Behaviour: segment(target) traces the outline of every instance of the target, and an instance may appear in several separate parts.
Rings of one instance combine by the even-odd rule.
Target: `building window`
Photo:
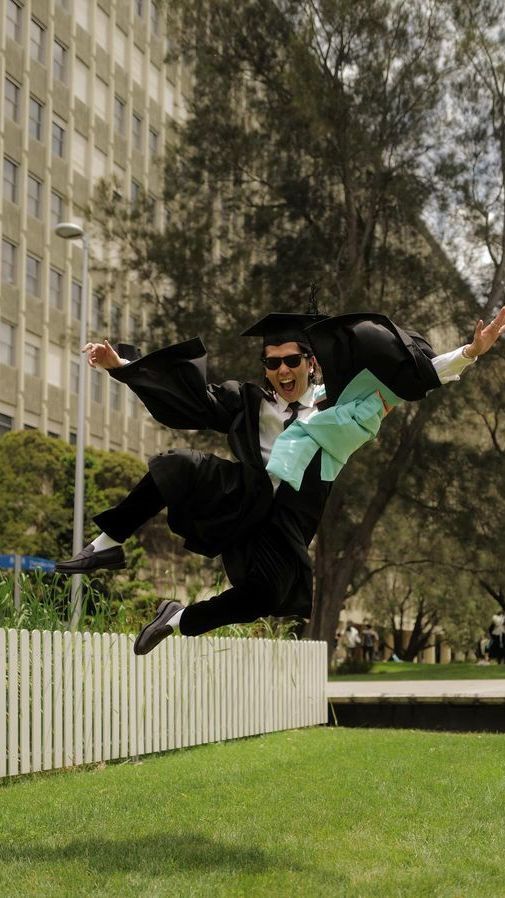
[[[132,63],[131,67],[133,80],[140,85],[143,85],[144,77],[143,78],[145,56],[140,48],[135,45],[134,44],[132,54]]]
[[[89,32],[90,28],[90,9],[89,0],[80,0],[74,6],[76,22],[82,27],[84,31]]]
[[[121,411],[121,384],[111,378],[110,381],[110,406],[111,410],[117,412]]]
[[[55,268],[50,268],[49,277],[49,305],[60,310],[63,308],[63,273]]]
[[[40,259],[28,254],[26,258],[26,291],[34,296],[40,296],[41,280],[41,263]]]
[[[127,39],[126,33],[116,26],[114,34],[114,56],[115,60],[122,68],[126,70],[126,61]]]
[[[97,403],[101,403],[102,401],[103,375],[101,371],[95,369],[91,371],[90,387],[91,385],[91,400]]]
[[[142,18],[144,14],[144,0],[135,0],[134,7],[135,5],[135,12],[137,16]]]
[[[132,142],[134,149],[141,151],[142,147],[142,118],[134,112],[132,118]]]
[[[134,205],[138,200],[140,195],[141,189],[141,185],[136,181],[132,178],[131,185],[131,201]]]
[[[74,170],[86,177],[88,141],[87,138],[82,135],[78,131],[74,131],[73,138],[72,154],[72,159]]]
[[[10,284],[15,284],[17,280],[17,246],[4,238],[2,241],[2,282]]]
[[[55,120],[52,125],[52,149],[53,155],[63,158],[64,154],[64,148],[65,128],[60,122]]]
[[[14,367],[15,363],[15,326],[5,322],[0,322],[0,363]]]
[[[47,361],[47,379],[49,384],[58,387],[62,387],[63,381],[63,350],[58,344],[49,343]]]
[[[92,163],[92,179],[94,184],[99,178],[105,178],[107,173],[107,158],[106,154],[96,147],[93,148]]]
[[[159,25],[160,23],[159,18],[159,14],[158,3],[154,0],[150,0],[150,9],[151,33],[157,33],[159,29]]]
[[[134,419],[138,419],[138,403],[136,395],[130,391],[128,391],[128,417]]]
[[[90,323],[92,331],[98,332],[103,329],[103,298],[97,293],[93,291],[91,299],[91,319]]]
[[[77,443],[77,435],[76,431],[70,431],[69,434],[69,441],[70,445],[75,446]]]
[[[89,68],[78,58],[76,57],[74,65],[73,88],[75,97],[88,106],[89,100]]]
[[[132,341],[136,340],[138,337],[140,328],[138,316],[130,314],[128,317],[128,339]]]
[[[12,430],[13,426],[13,418],[4,414],[0,414],[0,436],[5,434]]]
[[[31,137],[39,141],[43,140],[42,139],[43,115],[43,106],[39,101],[32,97],[30,97],[29,110],[29,133]]]
[[[30,50],[32,58],[42,64],[44,63],[45,57],[45,29],[36,20],[32,19],[30,27]]]
[[[53,77],[64,83],[66,82],[67,56],[67,49],[59,41],[55,40],[53,44]]]
[[[113,303],[111,307],[111,334],[113,338],[119,338],[121,334],[122,314],[122,310],[120,305]]]
[[[17,203],[18,189],[18,165],[8,158],[4,158],[3,171],[3,188],[4,198],[13,203]]]
[[[95,104],[95,112],[105,121],[107,120],[108,90],[108,84],[96,75],[95,82],[95,94],[94,98]]]
[[[5,82],[5,112],[6,116],[16,122],[18,121],[19,117],[20,95],[20,89],[18,85],[10,79],[6,77]]]
[[[73,318],[79,320],[81,316],[82,302],[82,285],[73,279],[72,283],[71,302],[71,313]]]
[[[159,137],[158,133],[154,128],[149,128],[149,153],[151,158],[152,158],[158,155]]]
[[[12,39],[20,43],[22,38],[22,7],[13,0],[8,0],[6,12],[6,34]]]
[[[119,97],[115,95],[114,104],[114,125],[116,132],[124,136],[125,132],[125,102]]]
[[[63,197],[54,191],[51,191],[51,227],[54,229],[58,223],[63,222],[65,217],[65,207]]]
[[[40,377],[40,346],[28,339],[25,344],[25,373],[32,376]]]
[[[149,96],[157,103],[159,103],[160,81],[160,70],[151,63],[150,62],[149,69],[148,82]]]
[[[32,175],[28,174],[27,197],[27,210],[30,215],[36,218],[41,218],[42,194],[42,185],[41,181]]]
[[[164,94],[165,104],[165,111],[169,117],[173,118],[174,114],[174,95],[172,86],[167,82],[165,82]]]
[[[109,18],[109,17],[101,7],[97,6],[96,9],[95,32],[96,38],[96,42],[105,49],[108,49]]]
[[[71,360],[70,367],[70,391],[74,394],[78,394],[79,390],[79,381],[80,365],[80,361],[75,360]]]

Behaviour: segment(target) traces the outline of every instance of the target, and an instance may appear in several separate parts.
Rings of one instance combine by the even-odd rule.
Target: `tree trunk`
[[[362,518],[338,559],[332,558],[329,549],[332,544],[331,535],[338,523],[338,517],[333,513],[338,506],[338,500],[332,502],[332,493],[319,532],[316,559],[316,583],[313,615],[304,634],[307,638],[325,640],[332,647],[340,612],[344,605],[355,573],[365,562],[370,549],[374,530],[395,494],[401,474],[418,439],[431,414],[431,402],[424,401],[410,421],[405,420],[395,454],[380,476],[373,496]]]

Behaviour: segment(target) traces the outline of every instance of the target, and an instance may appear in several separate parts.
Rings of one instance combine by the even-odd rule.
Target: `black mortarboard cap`
[[[296,342],[310,348],[310,341],[304,329],[324,320],[329,316],[324,315],[285,313],[270,313],[242,332],[241,336],[263,336],[263,346],[272,345],[278,345],[288,342]]]

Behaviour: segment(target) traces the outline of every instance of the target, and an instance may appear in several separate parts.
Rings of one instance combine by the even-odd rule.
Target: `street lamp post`
[[[83,547],[84,515],[84,458],[85,436],[86,392],[86,355],[80,352],[76,447],[74,503],[73,528],[73,555],[75,556]],[[88,237],[80,225],[70,222],[57,223],[55,233],[64,239],[70,240],[81,239],[83,252],[81,309],[80,314],[80,349],[84,346],[87,340],[88,328],[88,266],[89,248]],[[82,575],[72,574],[70,625],[72,629],[76,628],[80,618],[82,609]]]

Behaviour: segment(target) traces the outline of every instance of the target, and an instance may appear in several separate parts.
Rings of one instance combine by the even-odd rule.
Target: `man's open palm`
[[[468,348],[468,354],[474,356],[479,356],[484,354],[495,344],[498,339],[505,331],[505,306],[500,310],[492,321],[486,327],[481,319],[477,324],[475,330],[472,344]]]

